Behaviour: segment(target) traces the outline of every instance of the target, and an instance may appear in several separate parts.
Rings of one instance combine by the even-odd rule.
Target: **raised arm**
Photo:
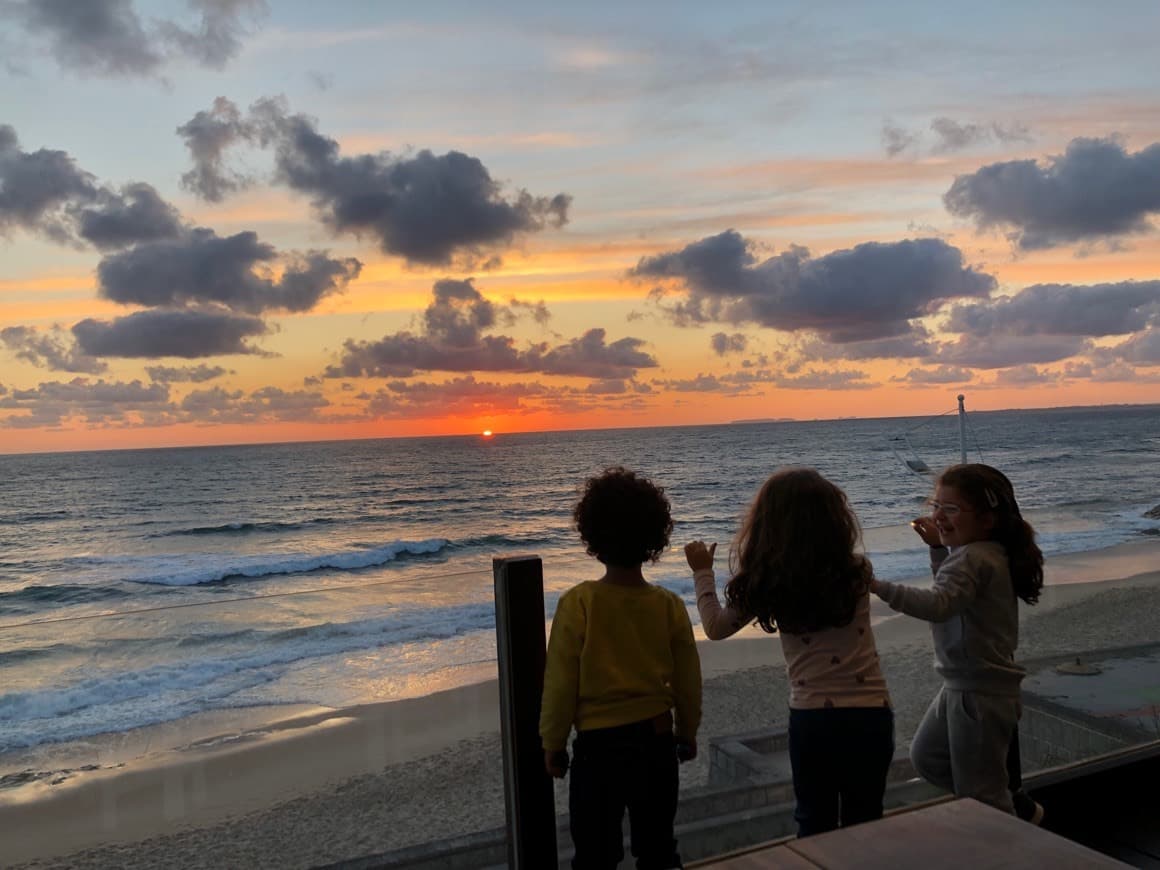
[[[716,545],[707,546],[701,541],[694,541],[686,545],[685,552],[689,566],[693,570],[697,605],[703,629],[707,637],[713,640],[724,639],[734,634],[751,621],[749,617],[733,608],[723,606],[717,594],[714,571],[712,566]]]

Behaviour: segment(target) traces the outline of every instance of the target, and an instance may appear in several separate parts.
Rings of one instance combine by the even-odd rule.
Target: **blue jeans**
[[[789,721],[789,747],[796,804],[795,813],[799,838],[880,818],[883,812],[883,798],[887,776],[894,754],[894,719],[892,710],[886,707],[860,708],[833,707],[818,709],[791,709]]]

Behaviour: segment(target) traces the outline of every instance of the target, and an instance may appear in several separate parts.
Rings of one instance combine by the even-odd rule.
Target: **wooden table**
[[[821,868],[932,868],[936,870],[1006,870],[1028,870],[1035,867],[1066,868],[1126,868],[1125,864],[971,799],[958,799],[895,814],[878,821],[792,841],[698,866],[720,870],[803,870]]]

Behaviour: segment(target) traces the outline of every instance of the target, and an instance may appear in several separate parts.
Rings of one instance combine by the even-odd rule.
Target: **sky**
[[[1160,66],[1154,59],[1160,4],[1145,2],[934,2],[526,3],[237,0],[0,0],[0,453],[35,451],[725,423],[738,420],[932,415],[953,409],[958,392],[972,409],[1160,402]]]

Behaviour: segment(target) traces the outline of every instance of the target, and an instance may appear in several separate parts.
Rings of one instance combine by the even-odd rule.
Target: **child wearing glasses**
[[[1009,785],[1008,756],[1021,710],[1020,687],[1025,671],[1013,661],[1018,639],[1018,599],[1034,605],[1043,586],[1043,557],[1031,526],[1022,518],[1010,480],[998,470],[983,464],[962,464],[945,470],[936,483],[930,516],[916,519],[911,525],[930,547],[934,584],[929,590],[875,580],[870,588],[894,610],[931,622],[937,665],[943,683],[913,737],[909,757],[923,778],[960,796],[972,797],[1012,814],[1015,810]]]
[[[755,619],[766,632],[780,634],[790,689],[789,748],[799,836],[803,837],[880,818],[887,776],[894,753],[893,713],[870,625],[871,564],[857,550],[860,527],[843,491],[811,468],[785,468],[774,473],[761,488],[742,523],[730,561],[733,575],[724,588],[725,606],[718,599],[712,562],[716,546],[693,540],[685,548],[688,564],[693,571],[699,612],[706,635],[713,640],[727,638]]]

